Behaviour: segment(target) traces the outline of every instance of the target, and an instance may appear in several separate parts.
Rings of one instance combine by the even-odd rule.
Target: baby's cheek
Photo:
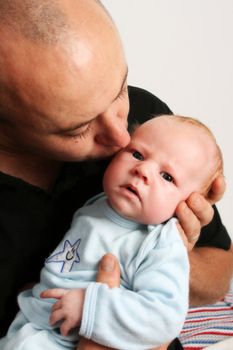
[[[174,203],[170,203],[173,202],[173,201],[168,198],[167,200],[163,200],[156,203],[155,201],[152,205],[151,205],[147,207],[147,218],[148,224],[159,224],[167,220],[173,216],[174,212],[174,207],[175,207]]]

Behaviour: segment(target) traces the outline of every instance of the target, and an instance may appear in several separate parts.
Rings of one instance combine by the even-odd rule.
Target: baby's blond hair
[[[207,133],[214,144],[216,150],[215,157],[216,163],[212,173],[210,175],[208,179],[201,192],[206,198],[211,188],[212,183],[219,175],[223,175],[224,173],[224,165],[222,152],[218,144],[214,135],[207,125],[206,125],[199,120],[195,118],[187,116],[177,115],[162,115],[159,117],[165,117],[174,118],[179,122],[184,123],[188,123],[201,129]]]

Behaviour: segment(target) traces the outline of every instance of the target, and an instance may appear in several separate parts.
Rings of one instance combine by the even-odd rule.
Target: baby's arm
[[[120,269],[119,262],[115,256],[111,254],[107,253],[109,254],[104,255],[101,260],[98,266],[98,269],[96,281],[102,283],[106,284],[111,288],[119,288],[120,286]],[[95,343],[91,340],[81,337],[78,346],[75,350],[113,350],[113,348],[107,347],[106,346]],[[152,350],[167,350],[169,344],[167,343],[168,344],[163,344],[162,346],[151,349]]]
[[[73,315],[67,326],[62,330],[63,334],[75,326],[80,326],[79,335],[109,347],[120,349],[149,349],[169,341],[176,337],[182,328],[188,304],[188,261],[187,252],[176,229],[176,233],[171,231],[172,227],[167,223],[162,230],[161,235],[166,237],[153,249],[154,236],[148,237],[151,244],[149,250],[143,246],[136,259],[133,259],[127,269],[132,279],[132,290],[117,288],[108,288],[107,284],[91,282],[84,293],[83,289],[81,295],[82,302],[78,301],[78,306],[73,306],[74,299],[81,299],[76,294],[71,297],[73,304],[68,304],[71,309],[68,313],[64,309],[60,311],[60,299],[58,303],[59,317],[55,317],[53,321],[71,318],[69,312]],[[70,296],[74,293],[65,291],[65,296]],[[46,295],[60,298],[60,294],[56,295]],[[176,237],[175,241],[170,239],[174,234]],[[55,306],[54,313],[58,311]],[[84,294],[85,300],[83,305]]]
[[[69,331],[74,328],[79,326],[81,322],[84,301],[85,295],[85,290],[80,288],[81,289],[74,289],[70,290],[58,288],[49,289],[42,292],[40,296],[43,298],[51,298],[58,299],[58,301],[54,303],[51,312],[50,320],[50,324],[53,325],[60,321],[62,322],[60,328],[61,334],[64,336],[68,335]]]
[[[161,234],[165,237],[155,249],[148,249],[143,246],[137,257],[136,262],[134,258],[131,263],[127,268],[128,273],[132,275],[132,286],[133,290],[118,288],[109,288],[105,285],[101,283],[91,283],[86,290],[82,319],[79,334],[84,337],[92,340],[109,347],[120,349],[128,349],[139,350],[152,348],[170,341],[178,335],[182,327],[188,307],[188,283],[189,277],[188,258],[186,249],[177,231],[172,233],[170,224],[168,222],[163,229]],[[153,237],[149,236],[147,240],[153,244]],[[172,240],[173,234],[176,238]]]

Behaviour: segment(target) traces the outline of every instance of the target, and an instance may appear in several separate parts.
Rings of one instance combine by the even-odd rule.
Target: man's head
[[[191,118],[176,116],[162,116],[150,120],[136,129],[128,146],[115,156],[105,172],[104,181],[104,189],[113,208],[122,215],[133,220],[146,224],[159,224],[173,216],[178,203],[186,199],[193,192],[206,193],[214,178],[221,174],[223,165],[221,153],[211,132],[202,124]]]
[[[114,24],[106,11],[98,1],[92,0],[23,0],[0,0],[0,87],[0,150],[15,153],[30,153],[51,159],[66,160],[79,160],[98,157],[107,156],[128,143],[129,137],[126,130],[128,109],[127,78],[127,68],[123,50],[119,36]]]

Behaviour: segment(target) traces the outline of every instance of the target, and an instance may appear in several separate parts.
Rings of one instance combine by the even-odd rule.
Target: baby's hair
[[[219,146],[213,133],[209,128],[209,127],[196,118],[186,116],[178,115],[162,115],[158,117],[166,117],[173,118],[179,122],[184,123],[188,123],[201,129],[207,133],[213,142],[215,146],[216,152],[216,164],[214,169],[206,183],[201,192],[204,196],[208,196],[208,194],[211,188],[212,183],[219,175],[223,175],[224,171],[223,170],[224,167],[223,158],[222,152]]]

